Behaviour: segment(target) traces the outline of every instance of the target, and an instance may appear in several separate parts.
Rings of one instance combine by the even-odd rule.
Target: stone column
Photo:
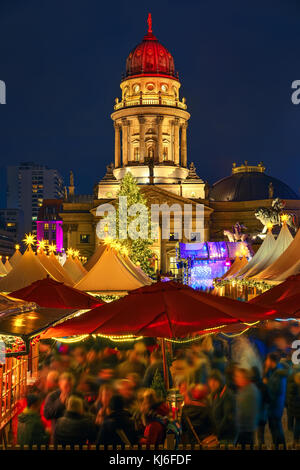
[[[133,157],[132,153],[131,138],[131,130],[130,125],[131,127],[131,123],[128,119],[127,122],[127,158],[128,162],[132,161],[134,157]]]
[[[119,168],[121,165],[121,156],[120,137],[120,125],[115,122],[114,121],[115,135],[115,168]]]
[[[174,163],[177,165],[179,165],[180,161],[179,163],[179,118],[175,118],[174,123]]]
[[[157,119],[157,133],[158,139],[157,143],[158,143],[157,147],[158,159],[159,162],[163,162],[163,145],[162,128],[164,117],[162,116],[158,116]]]
[[[145,147],[145,128],[146,120],[143,116],[139,116],[139,139],[139,153],[140,153],[139,157],[139,161],[142,163],[143,163],[146,156]]]
[[[128,122],[125,118],[123,121],[122,119],[122,156],[123,166],[129,165],[128,164]]]
[[[187,127],[188,125],[186,121],[182,126],[181,129],[181,164],[183,167],[187,167]]]

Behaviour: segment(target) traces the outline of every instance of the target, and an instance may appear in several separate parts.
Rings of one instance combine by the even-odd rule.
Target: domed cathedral
[[[260,206],[270,210],[272,203],[276,198],[283,200],[285,204],[284,210],[295,214],[300,221],[300,203],[299,196],[285,183],[267,174],[264,164],[261,162],[256,165],[249,165],[246,160],[242,165],[238,166],[233,163],[231,176],[226,177],[216,182],[210,189],[209,194],[210,206],[213,210],[211,221],[210,237],[214,240],[224,240],[224,229],[229,230],[237,221],[245,226],[247,232],[253,235],[261,231],[263,227],[261,222],[255,217],[255,213]]]
[[[92,206],[86,201],[79,201],[72,190],[72,196],[66,198],[62,215],[64,222],[65,246],[77,247],[84,256],[91,256],[100,240],[96,237],[95,230],[97,222],[96,211],[98,205],[115,201],[123,176],[129,171],[136,179],[147,199],[149,205],[166,203],[170,206],[178,203],[184,209],[184,204],[192,204],[194,214],[197,202],[204,204],[204,239],[209,239],[209,221],[212,210],[208,204],[208,186],[197,174],[193,162],[188,166],[187,137],[188,121],[190,117],[185,98],[180,98],[180,83],[178,74],[175,70],[174,60],[171,54],[159,41],[153,33],[151,13],[149,14],[147,31],[142,41],[130,53],[126,61],[126,70],[120,85],[121,97],[115,99],[114,109],[111,115],[115,131],[114,144],[114,162],[108,165],[106,175],[95,185]],[[170,240],[158,240],[153,243],[152,248],[157,260],[157,266],[163,273],[176,270],[176,247],[178,240],[171,219]],[[178,241],[189,241],[183,238]]]
[[[180,196],[205,199],[205,183],[193,173],[191,179],[191,173],[187,167],[187,129],[190,116],[188,112],[185,98],[180,98],[180,83],[178,75],[175,71],[174,59],[171,54],[158,40],[152,31],[152,21],[150,13],[148,19],[148,30],[141,43],[136,46],[130,53],[126,61],[126,71],[120,85],[121,91],[121,99],[116,98],[113,112],[111,116],[115,131],[115,153],[113,174],[117,181],[121,180],[127,171],[130,171],[140,184],[153,184]],[[108,179],[99,183],[98,190],[98,198],[107,197]],[[112,185],[110,193],[114,194],[117,189],[116,185]]]

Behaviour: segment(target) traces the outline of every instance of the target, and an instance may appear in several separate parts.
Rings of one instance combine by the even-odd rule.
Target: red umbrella
[[[196,333],[222,328],[226,325],[275,318],[281,315],[274,309],[269,309],[222,297],[213,296],[209,294],[200,293],[187,286],[172,282],[161,282],[132,291],[127,296],[116,301],[102,306],[47,330],[41,337],[63,337],[84,334],[100,334],[114,336],[129,335],[168,338],[181,338],[190,336]]]
[[[51,308],[72,309],[89,309],[101,306],[103,302],[83,292],[47,277],[41,280],[37,280],[30,285],[26,287],[11,293],[13,297],[24,300],[34,302],[41,307]]]
[[[268,306],[275,303],[280,302],[293,296],[298,295],[300,300],[300,274],[291,276],[285,281],[278,285],[268,290],[262,294],[252,299],[250,303],[264,306]]]

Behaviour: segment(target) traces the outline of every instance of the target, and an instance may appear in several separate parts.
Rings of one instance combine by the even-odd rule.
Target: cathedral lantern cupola
[[[154,183],[180,183],[188,176],[187,161],[187,122],[190,117],[185,100],[180,98],[179,91],[181,86],[171,53],[161,44],[153,33],[151,13],[148,17],[148,30],[141,43],[136,46],[130,53],[126,62],[126,72],[120,84],[121,92],[121,98],[116,98],[112,117],[115,129],[115,165],[114,176],[119,180],[123,177],[126,171],[130,170],[140,183],[149,183],[149,161],[153,163]]]

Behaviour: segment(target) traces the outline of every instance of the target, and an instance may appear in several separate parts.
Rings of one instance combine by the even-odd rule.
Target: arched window
[[[148,157],[150,158],[154,158],[154,148],[151,146],[149,146],[148,149]]]

